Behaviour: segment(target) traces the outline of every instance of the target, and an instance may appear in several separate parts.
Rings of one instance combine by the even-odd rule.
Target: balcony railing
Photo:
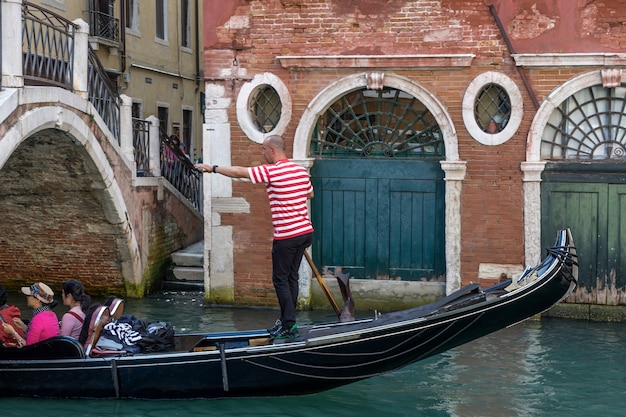
[[[90,35],[96,37],[108,40],[115,42],[119,42],[120,38],[119,19],[116,18],[108,14],[97,11],[90,11]]]

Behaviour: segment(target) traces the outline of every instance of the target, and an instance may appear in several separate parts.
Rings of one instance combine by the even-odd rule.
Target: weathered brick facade
[[[271,72],[287,86],[292,104],[292,119],[283,136],[288,140],[288,154],[292,153],[294,136],[311,101],[327,86],[355,73],[379,72],[405,77],[426,90],[442,103],[452,122],[458,144],[458,160],[467,162],[460,200],[460,230],[448,230],[447,234],[460,232],[460,274],[463,284],[473,281],[493,282],[498,276],[479,276],[480,264],[521,265],[535,261],[536,253],[528,254],[528,228],[524,210],[524,173],[520,165],[527,160],[529,136],[537,109],[534,100],[541,104],[549,94],[578,75],[606,67],[623,66],[626,47],[624,2],[619,0],[598,1],[472,0],[385,1],[373,0],[226,0],[219,2],[205,2],[205,43],[204,66],[207,86],[223,86],[223,98],[231,99],[230,105],[223,107],[230,130],[231,164],[247,166],[262,163],[258,145],[242,131],[235,107],[241,88],[257,74]],[[250,204],[249,214],[221,214],[221,225],[233,226],[234,302],[242,304],[274,304],[269,253],[271,237],[267,199],[263,188],[235,182],[232,197],[240,197]],[[523,113],[521,123],[511,138],[495,146],[486,146],[473,138],[463,121],[463,99],[469,84],[479,75],[490,71],[503,74],[513,81],[522,94]],[[586,53],[604,57],[584,65],[575,56],[567,55],[574,65],[555,65],[559,55]],[[542,54],[543,65],[521,67],[510,52],[532,57]],[[510,51],[489,6],[491,2],[515,51]],[[448,55],[457,56],[471,54],[471,65],[457,65]],[[211,149],[213,155],[219,154],[219,149]]]

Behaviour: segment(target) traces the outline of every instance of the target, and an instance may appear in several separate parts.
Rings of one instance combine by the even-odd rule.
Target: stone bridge
[[[98,70],[85,57],[89,56],[88,34],[82,21],[75,22],[73,65],[69,66],[70,87],[32,82],[32,73],[23,64],[25,51],[20,40],[22,31],[21,4],[2,2],[2,89],[0,93],[0,211],[4,219],[0,224],[0,283],[10,289],[41,280],[55,288],[68,278],[80,279],[93,296],[115,294],[127,297],[141,297],[156,287],[168,268],[171,253],[203,239],[203,228],[201,182],[195,188],[197,195],[192,198],[161,175],[160,151],[163,144],[158,119],[152,116],[138,124],[131,116],[132,99],[122,95],[102,98],[101,92],[104,81],[97,76]],[[102,102],[113,103],[113,107],[102,107]],[[146,127],[138,132],[137,125]]]

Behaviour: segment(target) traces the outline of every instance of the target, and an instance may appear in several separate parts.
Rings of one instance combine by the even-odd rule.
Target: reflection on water
[[[335,416],[499,417],[556,417],[626,416],[626,323],[594,323],[560,320],[528,321],[394,372],[319,394],[294,397],[170,401],[1,399],[2,414],[6,416],[180,416],[261,417],[296,416],[300,417]],[[144,300],[128,300],[127,311],[141,318],[168,321],[175,325],[177,332],[225,331],[265,328],[277,318],[278,311],[274,309],[246,309],[206,308],[199,293],[163,293]],[[331,312],[301,312],[298,319],[302,323],[330,321],[336,317]],[[58,305],[56,312],[60,315],[66,308]]]

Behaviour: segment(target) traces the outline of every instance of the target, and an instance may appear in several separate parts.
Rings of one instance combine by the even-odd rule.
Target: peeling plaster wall
[[[626,49],[626,28],[623,11],[626,7],[626,0],[556,0],[548,1],[526,0],[501,0],[493,2],[502,21],[507,22],[505,26],[513,43],[517,53],[576,52],[609,52]]]

